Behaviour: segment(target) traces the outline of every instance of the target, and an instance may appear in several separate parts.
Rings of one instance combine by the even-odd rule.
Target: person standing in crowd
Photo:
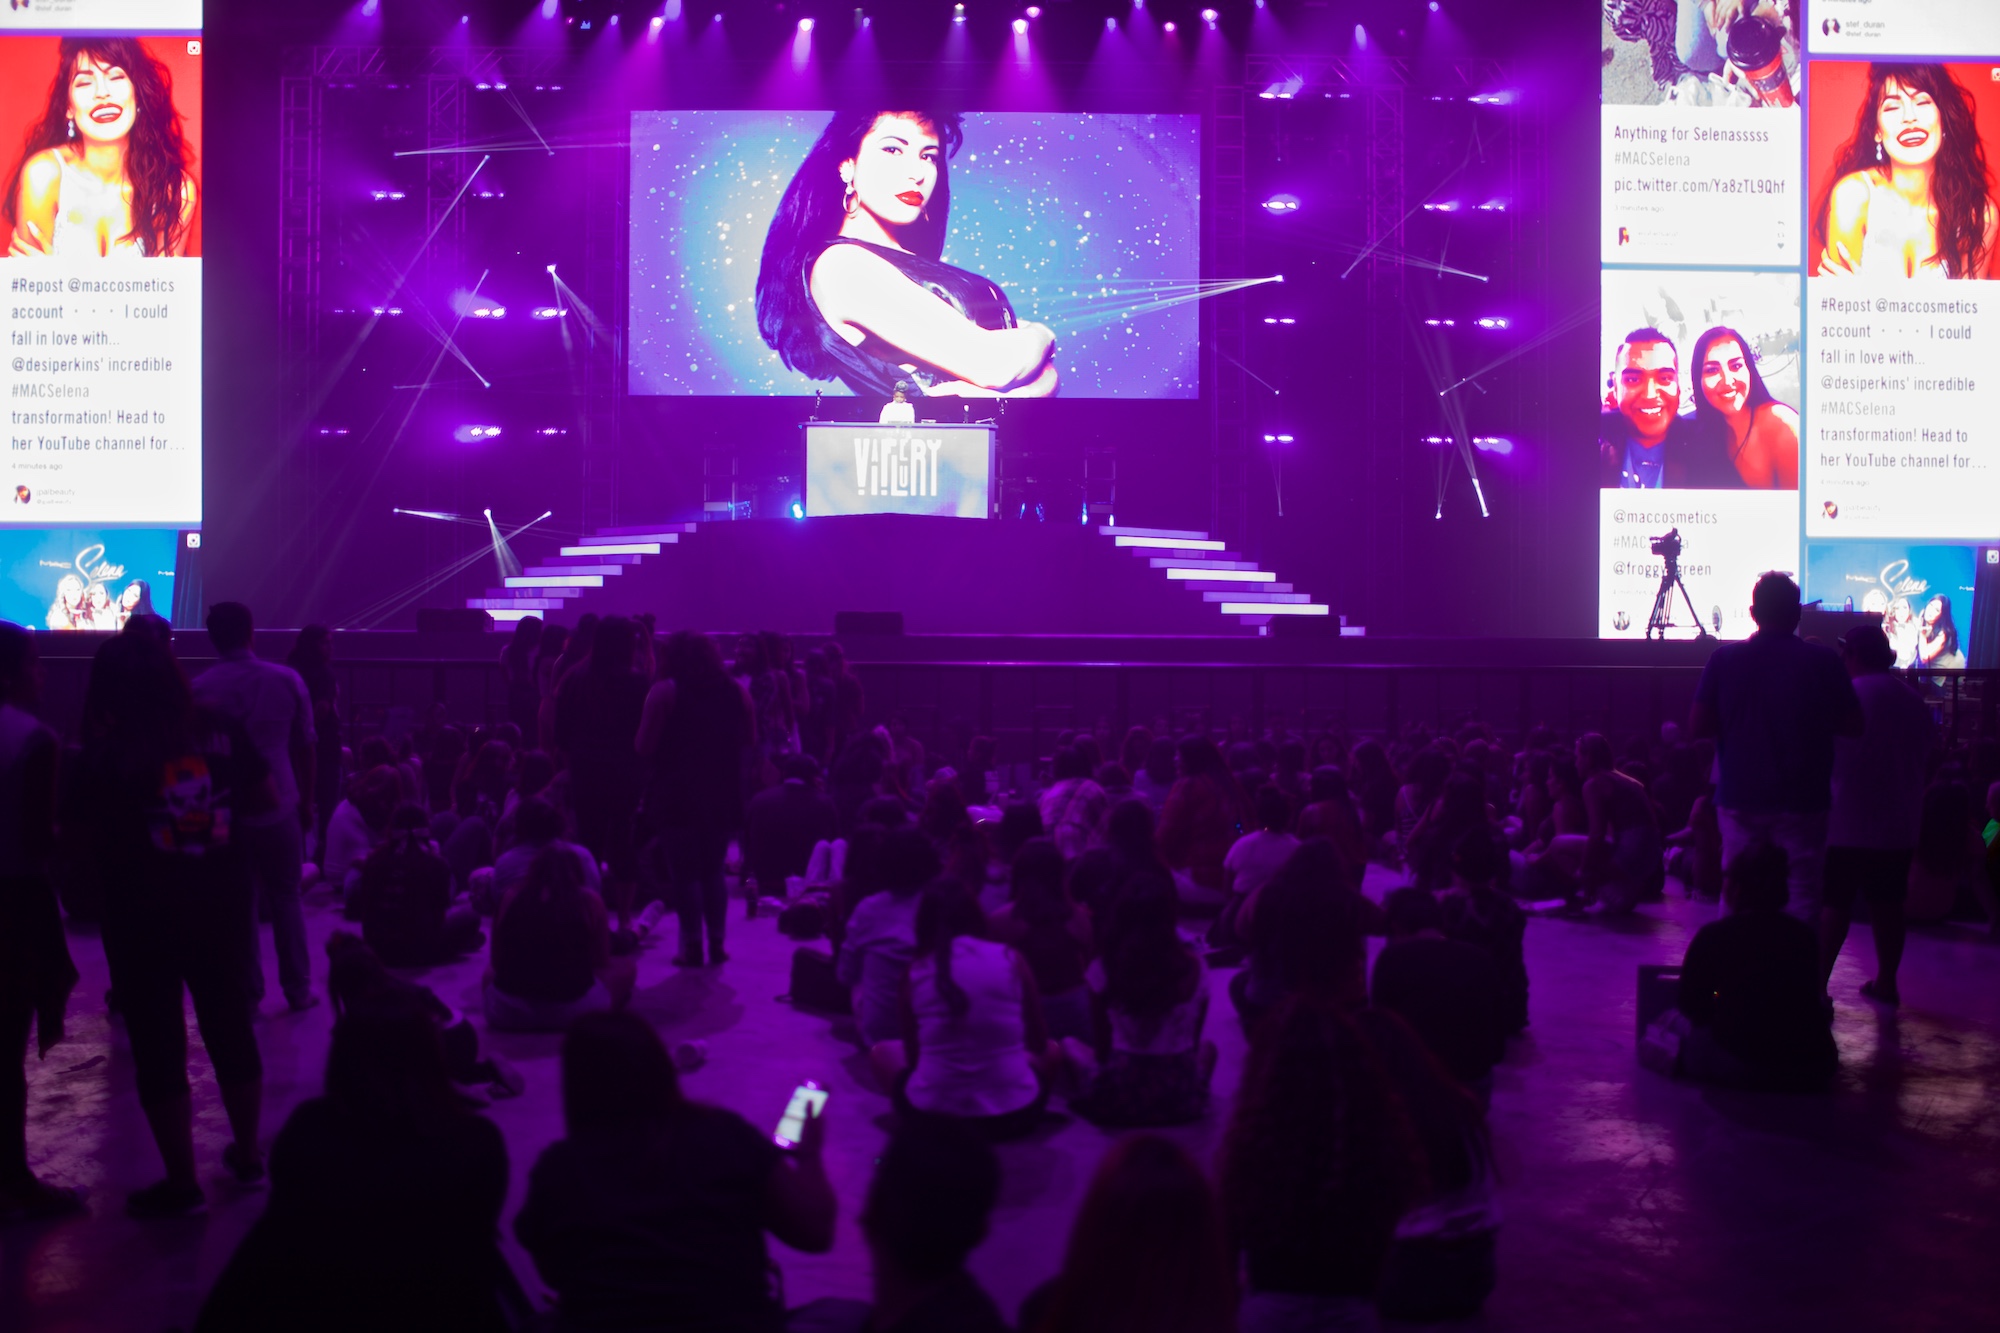
[[[555,744],[568,763],[570,804],[576,821],[577,839],[607,868],[606,889],[610,903],[622,916],[630,911],[630,892],[636,878],[632,823],[639,804],[641,767],[633,742],[639,728],[649,684],[635,669],[637,626],[624,616],[607,616],[598,624],[587,664],[561,683],[557,699]]]
[[[745,810],[742,846],[745,869],[760,895],[785,899],[789,877],[804,877],[816,845],[838,837],[837,816],[833,803],[819,791],[819,765],[810,754],[788,755],[779,767],[784,780],[749,799]]]
[[[223,601],[211,607],[205,624],[220,660],[194,680],[193,695],[197,703],[231,717],[249,735],[270,775],[277,802],[270,811],[242,818],[233,839],[250,866],[260,900],[271,918],[282,990],[292,1011],[303,1011],[318,1002],[311,986],[309,949],[300,899],[305,830],[315,828],[314,795],[318,764],[313,702],[304,681],[293,668],[261,660],[252,650],[253,618],[247,605]],[[253,933],[253,948],[246,960],[252,1000],[261,1000],[265,990],[261,962]]]
[[[1837,740],[1825,872],[1825,908],[1821,923],[1821,964],[1827,979],[1846,939],[1856,898],[1867,898],[1877,959],[1877,975],[1861,987],[1863,994],[1891,1007],[1899,1003],[1898,972],[1906,936],[1904,900],[1921,825],[1927,763],[1937,736],[1928,706],[1911,687],[1893,674],[1895,653],[1880,625],[1863,625],[1850,630],[1842,642],[1842,655],[1864,718],[1861,735]]]
[[[39,666],[32,633],[11,622],[0,622],[0,1039],[7,1043],[0,1051],[0,1224],[13,1217],[51,1218],[83,1209],[78,1191],[42,1182],[28,1167],[26,1139],[27,1088],[22,1066],[32,1028],[41,1058],[63,1037],[68,996],[77,981],[47,863],[55,844],[58,740],[34,713],[39,693]]]
[[[327,825],[341,792],[343,738],[337,675],[333,669],[332,634],[325,625],[313,624],[302,628],[285,663],[298,673],[305,685],[313,708],[312,722],[315,739],[313,793],[316,822],[312,829],[318,849],[324,847]]]
[[[256,941],[251,870],[235,837],[244,819],[270,814],[277,806],[274,784],[259,749],[232,717],[197,706],[166,642],[152,635],[123,633],[102,645],[94,658],[85,704],[86,744],[73,796],[76,820],[91,836],[104,891],[103,938],[113,987],[126,1022],[141,1103],[167,1170],[165,1180],[129,1195],[126,1211],[140,1218],[185,1216],[206,1206],[196,1171],[183,992],[190,996],[233,1136],[223,1161],[240,1183],[255,1183],[266,1171],[258,1144],[263,1072],[245,963]]]
[[[675,885],[680,932],[677,966],[701,967],[704,926],[710,964],[725,962],[727,888],[723,873],[729,839],[743,824],[743,763],[754,736],[750,701],[743,687],[727,674],[714,641],[696,631],[679,631],[668,637],[662,657],[662,678],[646,693],[636,741],[637,753],[651,762],[644,802],[647,819],[661,842]]]
[[[1702,672],[1692,709],[1690,730],[1695,739],[1715,738],[1720,776],[1717,803],[1725,863],[1730,863],[1755,841],[1771,841],[1786,854],[1789,878],[1788,912],[1819,929],[1836,738],[1863,735],[1862,707],[1838,656],[1797,637],[1801,593],[1791,578],[1776,572],[1763,575],[1754,587],[1751,612],[1758,629],[1747,640],[1717,647]]]
[[[535,670],[538,643],[544,624],[538,617],[529,615],[516,622],[513,633],[499,658],[500,672],[506,692],[507,717],[519,728],[524,738],[533,739],[537,733],[540,696]]]

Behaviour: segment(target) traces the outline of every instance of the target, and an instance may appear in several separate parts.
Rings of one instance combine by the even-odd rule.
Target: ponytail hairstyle
[[[811,264],[839,234],[845,215],[840,163],[856,157],[866,136],[884,116],[904,115],[930,128],[938,137],[937,181],[926,210],[927,216],[901,235],[910,252],[932,260],[941,258],[950,212],[949,161],[964,141],[960,115],[915,111],[867,110],[837,112],[809,151],[782,196],[764,241],[756,287],[758,331],[787,367],[815,380],[836,380],[841,370],[823,347],[817,332],[825,322],[810,296],[807,282]]]
[[[936,987],[953,1019],[963,1018],[969,1010],[971,1000],[951,976],[953,942],[959,937],[986,938],[987,923],[977,899],[971,891],[957,881],[941,880],[925,889],[916,917],[917,956],[934,960]]]

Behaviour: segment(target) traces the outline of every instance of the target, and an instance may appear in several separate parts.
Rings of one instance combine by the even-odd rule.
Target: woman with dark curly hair
[[[931,397],[1050,396],[1056,389],[1052,331],[1040,324],[1020,323],[1005,293],[988,278],[941,262],[950,208],[949,160],[963,140],[960,116],[912,111],[853,111],[836,113],[790,181],[770,225],[761,258],[756,297],[759,332],[788,367],[816,380],[840,379],[857,392],[887,398],[900,380]]]
[[[1701,387],[1694,400],[1696,430],[1708,434],[1715,451],[1725,453],[1744,485],[1756,489],[1797,490],[1799,413],[1777,400],[1766,385],[1752,343],[1733,328],[1718,326],[1705,330],[1695,342],[1691,362]]]
[[[161,257],[187,254],[197,194],[189,169],[193,155],[185,141],[168,70],[131,37],[65,37],[43,115],[29,133],[1,206],[11,227],[10,256],[102,257],[127,256]]]
[[[1836,157],[1834,183],[1819,202],[1814,221],[1826,242],[1815,272],[1826,275],[1983,279],[1995,276],[1995,244],[2000,215],[1992,197],[1992,177],[1976,125],[1974,100],[1943,65],[1871,63],[1854,135]]]

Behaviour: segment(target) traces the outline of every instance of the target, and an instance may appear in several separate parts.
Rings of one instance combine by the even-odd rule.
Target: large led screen
[[[1879,614],[1905,665],[1966,665],[1959,632],[1972,624],[1973,567],[2000,535],[2000,377],[1992,373],[2000,310],[1989,281],[2000,276],[2000,5],[1988,0],[1754,0],[1735,6],[1683,5],[1678,26],[1647,23],[1647,5],[1606,5],[1600,154],[1602,294],[1599,454],[1599,635],[1643,635],[1667,571],[1657,540],[1679,528],[1678,572],[1695,605],[1692,617],[1673,588],[1675,637],[1702,627],[1735,638],[1753,630],[1745,609],[1754,579],[1770,568],[1798,575],[1810,602]]]
[[[927,398],[1018,396],[1189,398],[1198,397],[1199,117],[1183,115],[874,112],[652,111],[633,114],[629,390],[638,395],[807,395],[820,392],[886,399],[900,381]]]
[[[0,582],[10,589],[0,614],[50,629],[114,629],[119,605],[137,582],[152,589],[145,608],[167,613],[176,538],[202,520],[201,279],[203,181],[201,4],[196,0],[78,0],[64,5],[13,5],[0,18],[0,219],[6,246],[0,265],[0,329],[7,351],[0,374],[7,415],[6,471],[0,477]]]

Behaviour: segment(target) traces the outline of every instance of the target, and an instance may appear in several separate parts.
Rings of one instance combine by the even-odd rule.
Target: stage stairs
[[[1365,632],[1334,616],[1330,608],[1201,531],[1108,525],[1096,527],[1098,537],[1140,561],[1165,584],[1213,608],[1215,632],[1266,634],[1277,619],[1294,617],[1333,621],[1342,636],[1358,636]],[[678,548],[702,539],[703,529],[722,526],[689,522],[610,527],[593,532],[478,597],[466,599],[467,607],[486,610],[500,624],[553,613],[627,609],[594,605],[627,600],[615,595],[615,585],[640,573],[639,566],[673,561]],[[849,523],[852,519],[798,521]]]

